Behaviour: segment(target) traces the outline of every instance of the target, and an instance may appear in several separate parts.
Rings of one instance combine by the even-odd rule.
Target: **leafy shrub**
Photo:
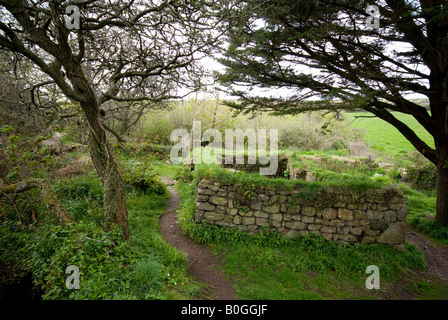
[[[123,174],[122,176],[125,183],[139,191],[144,193],[149,194],[153,193],[159,195],[163,195],[167,193],[166,185],[162,182],[158,175],[154,173],[148,164],[136,163],[132,161],[126,161],[125,164]]]
[[[330,147],[331,150],[343,150],[347,149],[347,145],[343,141],[338,139],[333,142]]]
[[[422,155],[416,152],[415,152],[408,156],[407,160],[411,161],[411,164],[406,167],[407,171],[407,178],[412,187],[416,189],[430,190],[434,190],[437,184],[438,175],[436,166],[430,162]]]
[[[419,231],[423,231],[424,232],[432,237],[437,239],[448,240],[448,227],[446,227],[441,224],[433,218],[429,217],[425,214],[416,214],[408,217],[407,221]]]
[[[194,176],[194,174],[189,166],[185,165],[181,165],[183,166],[179,167],[176,173],[175,178],[177,180],[185,182],[190,182],[193,180]]]
[[[103,186],[100,178],[98,178],[94,172],[93,174],[75,178],[61,180],[55,184],[54,188],[63,207],[72,215],[75,220],[79,221],[84,219],[95,222],[101,225],[104,219]]]

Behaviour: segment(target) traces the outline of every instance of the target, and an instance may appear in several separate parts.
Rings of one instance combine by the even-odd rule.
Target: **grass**
[[[394,127],[385,121],[378,118],[355,118],[358,117],[371,116],[371,114],[366,112],[354,112],[350,113],[346,113],[348,121],[353,121],[350,126],[355,128],[359,128],[365,131],[365,140],[370,143],[372,148],[378,151],[382,154],[387,154],[397,158],[405,154],[410,151],[414,151],[415,149],[409,141]],[[391,112],[397,119],[407,124],[410,128],[414,130],[418,136],[430,146],[434,148],[434,142],[432,137],[412,116],[396,112]]]

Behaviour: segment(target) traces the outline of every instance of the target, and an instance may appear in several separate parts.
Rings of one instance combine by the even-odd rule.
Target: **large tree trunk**
[[[438,172],[437,195],[437,201],[436,220],[445,226],[448,226],[448,163],[442,163],[438,165]]]
[[[102,180],[104,188],[104,205],[106,225],[118,224],[122,229],[124,238],[129,238],[129,232],[128,213],[127,211],[125,189],[122,180],[118,165],[110,148],[107,142],[106,132],[100,121],[99,112],[99,107],[95,100],[89,105],[82,105],[83,110],[85,111],[90,129],[89,144],[91,157],[97,172]]]
[[[73,85],[85,98],[80,104],[86,116],[87,123],[89,128],[89,148],[91,157],[97,172],[102,180],[104,188],[104,205],[106,225],[109,226],[116,224],[122,228],[124,239],[129,238],[129,225],[125,191],[118,165],[108,145],[106,131],[101,122],[99,103],[90,82],[85,75],[81,65],[70,61],[64,66],[67,72],[67,76]]]

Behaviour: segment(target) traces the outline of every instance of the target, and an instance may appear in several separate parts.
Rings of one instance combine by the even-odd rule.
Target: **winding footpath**
[[[210,253],[207,248],[191,240],[183,234],[178,224],[175,212],[180,202],[179,195],[173,186],[175,182],[168,177],[162,177],[162,180],[167,186],[171,196],[167,204],[166,213],[161,216],[161,232],[164,236],[167,242],[187,255],[189,267],[189,274],[197,281],[205,283],[209,286],[205,294],[207,299],[214,300],[235,300],[235,291],[230,282],[224,276],[219,268],[219,263],[215,256]]]

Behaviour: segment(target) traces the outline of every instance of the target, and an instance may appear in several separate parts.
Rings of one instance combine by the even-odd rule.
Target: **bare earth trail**
[[[426,259],[427,267],[425,271],[415,271],[409,270],[408,274],[403,276],[403,278],[387,286],[385,290],[379,293],[378,298],[387,300],[391,299],[396,300],[413,300],[420,299],[420,295],[415,290],[411,290],[412,287],[418,288],[415,281],[420,281],[428,283],[435,283],[441,285],[446,288],[448,293],[448,246],[436,242],[429,237],[415,230],[407,225],[406,228],[406,241],[418,247],[419,249],[424,255]],[[448,295],[445,297],[440,297],[441,299],[448,300]]]
[[[207,295],[207,299],[228,300],[235,300],[235,290],[230,283],[224,276],[219,268],[219,263],[216,257],[211,254],[207,248],[191,240],[183,234],[178,224],[175,212],[180,202],[177,192],[172,186],[174,181],[166,177],[162,177],[163,182],[167,184],[171,196],[168,202],[166,212],[161,218],[161,232],[169,243],[174,247],[182,251],[187,255],[189,267],[189,274],[194,277],[196,281],[202,282],[208,284],[210,289]]]

